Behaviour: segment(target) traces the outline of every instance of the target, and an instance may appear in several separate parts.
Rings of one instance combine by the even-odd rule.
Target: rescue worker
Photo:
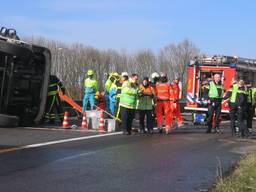
[[[255,111],[256,107],[256,88],[253,87],[252,90],[253,106],[253,116],[255,116],[256,115]]]
[[[122,75],[121,83],[123,83],[123,82],[128,80],[129,78],[129,74],[126,72],[122,72],[121,77]]]
[[[121,80],[118,73],[114,72],[116,73],[113,73],[113,75],[115,78],[115,79],[111,86],[109,90],[109,104],[110,112],[112,115],[116,115],[118,105],[119,105],[121,91],[122,85]]]
[[[230,109],[231,129],[232,135],[234,135],[236,131],[235,128],[235,121],[237,115],[237,117],[239,130],[241,134],[242,137],[244,137],[248,135],[248,131],[244,122],[245,118],[246,120],[245,112],[246,114],[246,110],[247,96],[246,91],[243,80],[239,80],[237,84],[234,84],[231,90],[232,91],[229,91],[225,97],[230,98],[229,103]]]
[[[205,91],[206,96],[203,98],[206,98],[209,105],[208,106],[208,117],[207,122],[208,128],[206,132],[207,133],[211,133],[213,124],[214,113],[215,115],[216,124],[214,128],[214,132],[220,133],[220,129],[219,126],[220,122],[221,108],[224,91],[223,84],[222,86],[221,78],[220,74],[214,74],[213,79],[213,81],[210,81],[209,84],[209,89]]]
[[[138,91],[139,91],[137,82],[138,80],[138,75],[136,74],[132,74],[131,78],[123,83],[121,91],[120,101],[121,119],[122,123],[121,124],[122,129],[124,134],[129,135],[131,135],[132,123],[135,116],[136,101],[138,96]]]
[[[169,134],[172,126],[171,121],[173,117],[171,115],[171,104],[170,106],[171,90],[170,84],[168,81],[166,73],[161,73],[160,76],[160,80],[156,85],[155,91],[156,95],[156,110],[157,124],[159,132],[160,133],[164,132],[163,131],[163,114],[164,112],[165,122],[165,126],[166,134]]]
[[[116,118],[120,119],[121,114],[120,110],[121,111],[119,103],[120,103],[120,99],[122,87],[122,84],[129,79],[129,76],[127,72],[122,72],[121,75],[120,83],[117,88],[118,88],[117,91],[118,89],[117,97],[118,95],[117,100],[117,109],[115,115]],[[121,91],[119,87],[119,86],[121,86]]]
[[[234,135],[236,133],[236,129],[235,125],[236,117],[235,118],[236,111],[235,96],[236,96],[235,92],[237,92],[238,88],[237,81],[238,83],[238,79],[237,77],[233,77],[231,81],[231,86],[226,93],[223,99],[224,100],[228,100],[228,102],[230,110],[230,127],[232,135]]]
[[[96,102],[97,100],[97,105],[96,103],[97,108],[99,108],[103,110],[105,110],[105,105],[104,92],[101,92],[97,91],[95,97]]]
[[[65,93],[65,88],[64,86],[57,76],[53,75],[50,75],[50,79],[48,89],[48,94],[46,103],[45,116],[45,120],[50,124],[55,124],[55,120],[56,118],[55,114],[57,113],[58,116],[61,122],[63,121],[64,116],[63,109],[61,105],[61,101],[59,96],[57,92],[61,90],[64,95]]]
[[[171,86],[173,90],[173,98],[171,100],[172,114],[173,118],[177,118],[176,119],[178,126],[179,127],[183,126],[183,119],[181,114],[179,101],[181,98],[180,80],[180,79],[176,74],[175,77],[171,85]]]
[[[152,87],[155,87],[156,83],[159,81],[159,77],[160,77],[158,73],[156,72],[155,72],[151,74],[151,79],[150,83]]]
[[[95,95],[98,90],[98,83],[96,79],[94,78],[94,74],[93,70],[89,69],[87,72],[87,77],[84,82],[84,90],[83,107],[83,112],[85,112],[86,111],[88,102],[90,103],[90,107],[92,111],[93,110],[95,105]]]
[[[139,92],[138,98],[137,107],[139,114],[140,133],[146,133],[145,127],[145,123],[144,122],[146,116],[146,124],[148,133],[152,134],[153,132],[153,104],[154,92],[154,88],[150,85],[148,77],[145,77],[142,82],[142,83],[139,88],[140,91]]]
[[[110,111],[109,95],[109,90],[111,86],[115,79],[112,75],[112,73],[109,73],[107,76],[107,81],[105,83],[105,92],[104,94],[106,106],[106,111],[110,112],[108,111]]]
[[[247,117],[247,127],[250,132],[252,131],[252,127],[253,115],[254,111],[253,113],[253,94],[252,85],[250,81],[247,81],[245,86],[246,90],[247,97],[246,108],[245,113],[246,111]]]
[[[151,79],[150,84],[153,88],[155,93],[155,88],[157,83],[159,80],[160,75],[156,72],[155,72],[151,74]],[[153,109],[153,127],[156,127],[157,125],[156,111],[155,109],[156,97],[154,97],[154,101],[153,104],[154,102]]]

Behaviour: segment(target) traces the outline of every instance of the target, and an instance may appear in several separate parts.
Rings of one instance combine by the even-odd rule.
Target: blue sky
[[[1,1],[1,10],[0,25],[12,28],[16,28],[19,33],[24,36],[44,36],[49,38],[63,41],[69,43],[78,42],[93,46],[97,48],[107,48],[135,50],[146,48],[157,50],[170,43],[177,43],[187,38],[194,42],[195,44],[202,52],[210,54],[221,54],[238,55],[244,57],[256,58],[256,1],[252,0],[156,0],[128,0],[124,1],[118,0],[30,0]]]

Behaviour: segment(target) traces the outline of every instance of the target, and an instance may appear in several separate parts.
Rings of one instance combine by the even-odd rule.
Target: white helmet
[[[127,76],[129,76],[127,72],[122,72],[121,75],[122,77]]]
[[[152,73],[151,77],[152,79],[160,77],[159,76],[159,74],[157,72],[153,72],[155,73]]]

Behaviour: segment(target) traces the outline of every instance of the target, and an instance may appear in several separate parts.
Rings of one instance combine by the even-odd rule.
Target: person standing
[[[109,91],[111,86],[115,79],[113,75],[113,73],[108,73],[107,75],[107,79],[104,86],[105,86],[104,95],[106,106],[106,111],[110,112],[110,106],[109,95]]]
[[[231,86],[226,93],[223,99],[224,100],[228,100],[228,102],[230,110],[229,114],[230,116],[230,127],[232,135],[232,136],[236,134],[236,128],[235,124],[236,120],[237,106],[235,102],[236,98],[236,93],[238,89],[238,83],[237,85],[238,79],[237,77],[233,77],[231,82],[232,84]]]
[[[96,79],[94,78],[94,74],[93,70],[89,69],[87,72],[87,77],[84,82],[84,90],[83,107],[83,112],[85,112],[86,111],[88,102],[90,103],[90,107],[92,111],[93,110],[95,105],[95,95],[98,90],[98,83]]]
[[[153,87],[149,84],[149,78],[147,77],[145,77],[142,82],[142,83],[139,88],[139,94],[138,98],[137,107],[139,114],[139,120],[140,128],[140,132],[146,134],[145,125],[144,121],[146,116],[146,124],[148,133],[153,133],[153,105],[154,91]]]
[[[150,86],[151,85],[153,88],[155,93],[155,91],[156,85],[159,80],[160,76],[157,72],[155,72],[151,74]],[[157,125],[156,111],[155,109],[156,97],[154,98],[153,113],[153,127],[156,127]]]
[[[121,80],[118,73],[114,72],[116,73],[113,73],[113,75],[115,79],[112,84],[109,90],[109,105],[110,113],[115,116],[116,114],[119,103],[121,91],[122,85]]]
[[[128,73],[126,72],[122,72],[121,74],[121,78],[119,82],[119,85],[117,87],[117,105],[116,103],[117,108],[116,106],[117,109],[115,113],[115,117],[118,119],[120,119],[121,116],[120,101],[122,86],[125,81],[128,81],[129,77]]]
[[[160,80],[156,85],[155,91],[156,93],[156,109],[157,125],[159,130],[159,134],[163,132],[163,114],[164,112],[165,122],[165,126],[166,134],[169,134],[171,131],[172,124],[171,123],[172,116],[170,105],[171,93],[171,89],[170,84],[168,81],[168,79],[166,73],[161,73],[160,76]]]
[[[121,119],[121,126],[124,134],[131,135],[132,123],[135,116],[136,100],[137,100],[138,92],[139,91],[137,82],[138,80],[138,75],[136,74],[132,74],[131,78],[128,80],[123,82],[121,92],[120,101]]]
[[[232,103],[232,107],[230,110],[230,114],[233,121],[235,118],[236,115],[237,117],[238,125],[241,136],[241,137],[245,138],[244,137],[248,136],[248,130],[245,123],[246,118],[246,114],[247,99],[247,95],[243,80],[239,80],[237,84],[237,88],[233,89],[232,90],[230,102]]]
[[[64,116],[63,109],[61,103],[60,96],[59,98],[58,92],[61,90],[64,95],[65,93],[65,88],[63,84],[59,79],[58,77],[54,75],[50,75],[50,79],[48,89],[48,94],[46,104],[45,115],[45,119],[48,124],[55,124],[56,114],[56,112],[61,122],[63,121]]]
[[[173,90],[173,97],[171,101],[173,117],[177,119],[176,120],[179,128],[180,127],[183,126],[183,119],[181,114],[179,101],[181,98],[181,92],[180,87],[179,83],[180,85],[180,80],[178,76],[176,75],[171,85],[171,86]]]
[[[247,96],[246,109],[245,111],[247,115],[247,128],[251,133],[252,129],[253,113],[253,94],[252,85],[250,81],[247,81],[245,87]]]
[[[210,81],[208,89],[205,93],[206,95],[205,97],[209,105],[208,106],[208,116],[207,123],[208,127],[206,133],[211,133],[213,125],[213,119],[215,115],[215,122],[214,132],[220,132],[219,123],[220,125],[221,108],[224,91],[224,89],[221,80],[221,75],[219,74],[214,74],[213,79],[213,81]]]

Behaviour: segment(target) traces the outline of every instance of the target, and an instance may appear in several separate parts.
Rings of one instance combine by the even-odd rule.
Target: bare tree
[[[52,56],[52,67],[51,72],[59,77],[64,83],[68,91],[73,98],[81,99],[83,94],[83,88],[84,80],[86,77],[86,71],[92,68],[95,72],[95,76],[99,82],[100,90],[104,90],[104,83],[106,79],[106,74],[110,72],[118,72],[127,71],[129,74],[134,73],[138,73],[141,77],[146,76],[150,76],[151,73],[157,71],[167,71],[170,77],[177,73],[181,78],[184,83],[186,79],[185,71],[186,73],[186,65],[190,59],[199,54],[199,51],[190,40],[185,40],[178,44],[171,44],[163,48],[158,54],[149,49],[140,50],[134,53],[129,53],[125,50],[116,50],[110,49],[102,50],[81,44],[77,43],[71,44],[67,44],[41,37],[34,37],[24,38],[27,41],[47,47],[51,50]]]

